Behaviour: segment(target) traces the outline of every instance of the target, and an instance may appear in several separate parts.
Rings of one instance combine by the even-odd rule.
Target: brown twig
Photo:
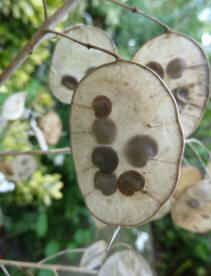
[[[48,17],[48,12],[47,7],[46,0],[43,0],[43,4],[44,10],[45,19],[49,18]]]
[[[141,15],[157,23],[164,28],[165,32],[170,32],[170,28],[165,24],[156,18],[147,14],[146,14],[142,11],[140,10],[136,7],[131,7],[123,3],[119,2],[115,0],[105,0],[112,3],[123,7],[124,8],[128,9],[134,13],[140,14]]]
[[[48,17],[37,31],[27,43],[19,52],[16,56],[6,68],[5,68],[0,76],[0,86],[11,76],[16,69],[20,67],[20,66],[37,46],[43,41],[46,35],[46,34],[45,30],[54,27],[61,19],[63,17],[70,11],[79,0],[67,0],[64,5],[59,8],[52,16]]]
[[[48,29],[45,31],[48,33],[52,33],[63,37],[68,39],[81,45],[87,48],[88,50],[92,48],[93,49],[95,49],[103,52],[108,54],[112,56],[117,60],[121,59],[120,58],[117,54],[111,51],[104,48],[99,47],[95,45],[89,43],[85,43],[70,37],[71,36],[66,35],[63,33]]]
[[[67,152],[71,153],[71,149],[67,147],[68,148],[61,148],[45,150],[38,150],[22,151],[10,151],[0,152],[0,156],[15,155],[32,155],[30,154],[37,155],[42,155],[46,154],[61,153]]]
[[[38,269],[45,269],[53,271],[70,271],[74,272],[90,274],[95,275],[99,272],[95,270],[88,270],[84,268],[75,266],[69,266],[71,265],[66,266],[62,265],[57,265],[43,264],[28,262],[15,261],[11,260],[7,260],[1,259],[0,261],[0,265],[4,265],[16,267],[26,267]]]

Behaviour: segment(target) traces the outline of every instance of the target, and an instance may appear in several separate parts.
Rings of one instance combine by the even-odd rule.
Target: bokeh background
[[[45,257],[64,249],[82,247],[86,246],[96,239],[103,236],[96,228],[89,212],[85,206],[77,185],[72,160],[70,154],[50,155],[36,157],[37,163],[37,169],[28,179],[13,181],[15,189],[0,190],[0,257],[10,259],[36,262]],[[145,249],[157,274],[165,276],[200,276],[211,275],[211,234],[195,234],[182,229],[174,224],[169,215],[162,219],[154,222],[147,226],[144,231],[150,236],[150,246]],[[129,11],[102,0],[82,0],[57,27],[58,30],[73,24],[79,23],[96,26],[105,30],[113,39],[121,56],[129,59],[136,50],[148,39],[163,31],[159,25]],[[26,108],[32,108],[41,116],[50,110],[56,111],[61,117],[63,124],[63,132],[58,144],[50,148],[69,147],[69,132],[68,128],[69,106],[58,102],[52,95],[48,83],[48,73],[52,55],[56,40],[51,40],[43,43],[30,55],[26,61],[0,89],[0,105],[2,106],[7,97],[16,92],[21,91],[27,91]],[[174,29],[188,35],[199,42],[211,61],[211,0],[176,0],[172,1],[162,0],[128,0],[127,4],[138,7],[145,12],[160,19]],[[0,73],[44,21],[42,0],[0,0]],[[0,133],[0,151],[38,149],[39,145],[31,132],[29,118],[24,118],[16,121],[9,121]],[[211,104],[209,103],[201,124],[193,136],[201,140],[211,150]],[[121,238],[134,246],[142,228],[122,230]],[[57,0],[47,0],[49,14],[53,13],[65,1]],[[203,172],[203,170],[191,151],[186,148],[185,155],[189,163],[195,165]],[[11,275],[29,275],[29,271],[17,269],[11,269]],[[0,158],[0,170],[5,170],[5,160],[11,163],[14,157]],[[206,165],[209,161],[206,153],[202,148],[196,147]],[[37,272],[31,271],[32,275],[46,276],[53,275],[49,272],[41,270]],[[107,239],[112,235],[112,228],[109,235],[105,233]],[[72,256],[68,256],[65,262],[71,261]]]

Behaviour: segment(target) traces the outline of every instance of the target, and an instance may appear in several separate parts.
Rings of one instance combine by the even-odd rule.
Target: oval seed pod
[[[12,170],[14,178],[18,180],[21,179],[26,179],[36,170],[37,164],[36,160],[33,156],[27,155],[22,155],[15,157],[15,158],[12,163]]]
[[[202,233],[206,232],[211,231],[211,185],[210,180],[205,180],[207,181],[202,181],[195,184],[186,188],[177,198],[172,207],[171,215],[174,223],[185,229],[193,232]]]
[[[24,113],[24,106],[25,102],[26,94],[25,92],[20,92],[13,94],[6,99],[3,106],[2,115],[5,119],[10,120],[15,120],[21,118]]]
[[[62,123],[60,118],[58,114],[52,111],[50,111],[39,120],[39,126],[42,130],[46,139],[48,145],[56,145],[59,140],[61,136],[62,130]]]
[[[163,217],[168,214],[171,210],[172,204],[177,197],[185,188],[197,183],[198,182],[203,178],[202,174],[198,168],[193,166],[188,166],[182,166],[180,176],[177,187],[172,196],[161,208],[152,219],[153,220],[159,219]]]
[[[91,71],[96,67],[100,65],[114,61],[114,57],[95,49],[88,49],[85,47],[66,38],[61,38],[57,43],[55,48],[50,70],[49,75],[49,83],[53,94],[57,99],[66,104],[70,104],[73,92],[76,87],[78,83],[85,74]],[[94,45],[100,47],[104,48],[113,52],[116,52],[115,46],[110,38],[105,32],[100,29],[90,26],[76,25],[69,28],[64,33],[72,38],[73,38],[85,43],[89,43]]]
[[[101,265],[106,256],[106,252],[107,244],[104,240],[101,240],[94,243],[85,250],[80,261],[80,266],[89,269],[87,270],[92,270]]]
[[[73,96],[70,115],[70,135],[72,152],[78,183],[87,205],[93,215],[103,222],[109,224],[129,226],[138,225],[151,218],[170,196],[176,187],[183,150],[183,136],[178,116],[176,104],[171,94],[161,80],[148,68],[134,63],[121,60],[113,63],[102,66],[86,76],[79,84]],[[104,101],[107,97],[107,105],[112,105],[107,119],[111,120],[115,126],[115,137],[109,126],[103,131],[112,136],[112,143],[101,144],[98,135],[93,127],[96,120],[101,120],[95,112],[95,99],[100,97]]]
[[[153,275],[149,265],[145,259],[145,258],[140,255],[134,251],[132,250],[123,250],[115,253],[110,256],[103,265],[100,270],[98,274],[98,276],[129,276],[127,275],[134,276],[151,276]]]
[[[135,54],[132,59],[135,62],[144,64],[156,72],[165,82],[173,94],[177,102],[178,108],[179,109],[181,122],[185,137],[191,135],[198,125],[206,107],[209,96],[209,66],[207,58],[204,52],[197,42],[182,34],[171,31],[157,36],[146,42]]]

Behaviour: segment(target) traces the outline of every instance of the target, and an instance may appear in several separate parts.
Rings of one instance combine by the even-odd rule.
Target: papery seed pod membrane
[[[114,57],[107,54],[98,50],[92,49],[88,49],[85,47],[66,38],[61,38],[57,43],[54,52],[51,65],[49,76],[49,83],[53,94],[57,99],[66,104],[70,104],[73,92],[76,87],[78,83],[84,75],[93,71],[97,66],[114,61]],[[99,47],[104,48],[113,52],[116,52],[115,46],[110,38],[105,32],[100,29],[90,26],[75,25],[69,28],[65,32],[65,34],[75,39],[85,43],[89,43]]]
[[[25,102],[26,94],[25,92],[19,92],[14,94],[13,94],[7,98],[5,102],[4,103],[2,111],[2,115],[5,119],[10,120],[14,120],[18,119],[22,117],[24,113],[24,106]]]
[[[203,178],[202,174],[198,168],[193,166],[188,166],[190,165],[186,166],[182,166],[181,171],[179,181],[175,191],[172,196],[160,209],[152,219],[153,220],[159,219],[163,217],[168,214],[171,210],[172,205],[175,200],[179,195],[185,188],[197,183],[198,182]]]
[[[37,167],[37,163],[35,158],[33,156],[27,155],[22,155],[15,157],[15,158],[12,163],[12,167],[13,177],[18,180],[25,179],[26,179],[35,171]]]
[[[58,114],[52,111],[50,111],[39,120],[39,126],[42,130],[46,139],[48,145],[56,145],[59,140],[61,136],[62,132],[62,123],[60,118]]]
[[[88,207],[94,216],[106,224],[129,226],[138,225],[151,218],[164,202],[168,200],[176,186],[183,149],[183,137],[175,101],[165,85],[152,71],[143,66],[125,61],[118,61],[100,67],[85,77],[79,84],[74,94],[71,107],[70,120],[70,134],[72,153],[79,186]],[[103,106],[101,114],[99,106]],[[96,98],[98,103],[96,106]]]
[[[95,224],[97,229],[102,229],[106,227],[107,225],[108,227],[108,225],[102,222],[95,217],[93,215],[92,218]]]
[[[201,181],[193,185],[186,188],[177,198],[172,207],[171,215],[174,223],[185,229],[193,232],[202,233],[206,232],[211,231],[211,185],[210,180],[204,180],[206,181]]]
[[[174,96],[177,103],[180,114],[181,122],[185,137],[190,136],[197,127],[204,112],[209,96],[209,66],[207,58],[204,52],[197,42],[182,34],[171,31],[155,37],[145,43],[135,54],[132,59],[134,61],[146,65],[157,73],[165,82]]]
[[[101,240],[94,243],[85,250],[80,261],[80,266],[85,268],[89,270],[92,270],[101,265],[106,256],[106,252],[107,244],[105,241]]]
[[[115,253],[110,256],[103,265],[100,270],[98,276],[130,276],[151,276],[153,275],[149,265],[145,259],[145,258],[140,255],[134,251],[132,250],[123,250]]]

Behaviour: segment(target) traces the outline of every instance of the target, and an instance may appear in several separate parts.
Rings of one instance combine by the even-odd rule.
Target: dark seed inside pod
[[[92,156],[92,160],[93,164],[97,166],[100,170],[101,172],[106,174],[111,173],[117,168],[119,161],[118,156],[115,150],[111,147],[106,147],[106,146],[104,147],[96,147],[93,151]]]
[[[186,88],[180,87],[182,88],[177,88],[172,90],[172,92],[175,98],[178,105],[179,111],[180,113],[183,110],[188,101],[188,89]]]
[[[94,178],[94,182],[95,188],[96,188],[100,189],[103,194],[107,196],[111,195],[115,193],[117,189],[116,182],[116,176],[113,174],[104,174],[99,171],[95,174]]]
[[[158,151],[158,147],[156,141],[148,135],[138,135],[133,137],[127,142],[125,150],[125,153],[129,163],[137,167],[141,167],[145,166],[148,160],[156,155]]]
[[[94,67],[90,67],[86,70],[86,74],[93,72],[97,67],[93,66]]]
[[[168,63],[166,70],[169,77],[175,79],[180,78],[182,76],[183,72],[185,69],[187,65],[186,66],[186,61],[184,59],[178,58],[176,58],[172,60]]]
[[[117,182],[117,186],[121,193],[127,196],[132,196],[136,191],[140,191],[143,190],[145,184],[145,180],[144,178],[139,172],[130,170],[132,171],[127,171],[120,175]]]
[[[111,112],[112,108],[112,104],[109,98],[105,96],[101,95],[96,97],[95,98],[93,101],[93,106],[96,118],[105,118],[109,116]]]
[[[78,83],[77,79],[75,77],[68,75],[66,75],[62,77],[61,81],[62,85],[69,89],[74,90],[76,87]]]
[[[164,77],[164,70],[162,66],[158,62],[152,61],[146,64],[146,66],[150,68],[154,71],[162,78]]]
[[[199,201],[196,199],[191,199],[187,202],[189,206],[189,207],[194,208],[198,208],[200,205]]]
[[[98,119],[94,121],[93,126],[93,132],[99,143],[104,144],[110,144],[115,140],[117,133],[117,129],[115,123],[110,119]]]

